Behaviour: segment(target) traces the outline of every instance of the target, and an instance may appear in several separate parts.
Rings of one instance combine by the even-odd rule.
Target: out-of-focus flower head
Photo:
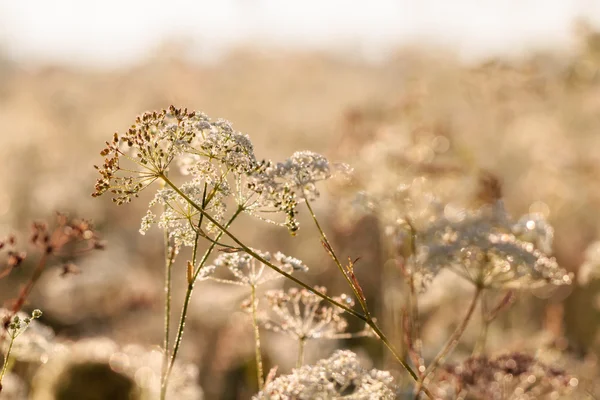
[[[522,353],[513,353],[490,358],[484,356],[472,357],[457,365],[446,365],[440,372],[442,384],[436,394],[445,399],[456,399],[460,393],[461,398],[495,400],[510,398],[526,400],[541,399],[549,400],[574,398],[572,393],[578,385],[578,380],[568,375],[561,369],[546,365],[529,355]]]
[[[159,398],[161,370],[163,355],[160,350],[149,350],[137,345],[120,346],[108,339],[100,338],[93,338],[56,346],[47,363],[40,367],[33,381],[33,391],[31,399],[38,400],[86,398],[85,393],[93,392],[99,398],[116,398],[146,400]],[[167,398],[196,400],[203,399],[203,390],[196,384],[198,371],[195,366],[176,363],[169,383]]]
[[[305,400],[314,399],[352,399],[356,400],[371,399],[396,399],[395,393],[396,389],[393,378],[389,372],[373,369],[369,370],[361,366],[357,356],[353,352],[346,350],[338,350],[330,358],[321,360],[314,365],[307,365],[294,370],[291,374],[281,376],[268,383],[261,392],[254,396],[254,400],[268,399],[272,400],[295,399]]]
[[[479,286],[509,289],[529,289],[547,285],[562,285],[571,284],[572,276],[557,265],[556,261],[546,253],[551,239],[551,230],[547,224],[538,217],[526,216],[514,224],[505,212],[502,202],[499,200],[492,205],[487,205],[473,212],[465,212],[457,218],[441,215],[425,229],[416,235],[416,264],[421,267],[423,275],[433,277],[442,268],[448,268]]]

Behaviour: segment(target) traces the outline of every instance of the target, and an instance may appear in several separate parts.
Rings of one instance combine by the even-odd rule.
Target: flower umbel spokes
[[[332,164],[322,155],[308,151],[297,152],[284,162],[257,161],[253,146],[248,136],[234,130],[229,122],[222,120],[212,121],[204,114],[171,106],[168,110],[144,113],[124,135],[115,134],[101,154],[106,157],[102,167],[96,167],[100,174],[93,196],[97,197],[107,192],[113,193],[116,204],[128,203],[155,180],[163,184],[150,203],[151,208],[142,219],[141,234],[157,224],[163,230],[166,248],[165,277],[166,284],[165,313],[170,316],[171,273],[180,270],[186,274],[187,286],[177,332],[171,350],[168,326],[165,330],[165,354],[160,398],[165,399],[170,375],[180,348],[194,285],[212,276],[215,267],[224,266],[234,277],[233,282],[250,287],[256,346],[257,375],[259,388],[264,384],[260,345],[257,286],[276,276],[286,277],[301,287],[281,296],[270,296],[274,314],[284,319],[276,323],[280,328],[295,335],[301,344],[298,365],[302,365],[303,342],[315,338],[339,338],[374,333],[390,350],[414,380],[419,378],[380,329],[367,307],[365,296],[354,273],[352,260],[343,267],[320,226],[310,204],[320,196],[316,183],[329,179],[339,170],[349,171],[346,165]],[[243,213],[285,227],[293,234],[298,230],[297,204],[306,203],[325,243],[360,304],[362,313],[353,309],[354,301],[349,296],[337,297],[328,296],[323,288],[313,288],[291,273],[307,269],[299,260],[279,253],[272,255],[255,250],[240,240],[232,231],[232,223]],[[365,330],[355,334],[343,333],[346,324],[342,311],[365,322]],[[192,247],[192,259],[186,261],[186,268],[172,267],[178,248]],[[212,267],[206,264],[213,251],[219,249],[223,251]],[[209,246],[200,258],[198,251],[200,244],[205,239]],[[322,306],[322,300],[329,302],[332,306]],[[269,328],[278,320],[270,318]],[[178,167],[179,173],[171,171],[173,166]],[[180,178],[188,178],[180,184]]]

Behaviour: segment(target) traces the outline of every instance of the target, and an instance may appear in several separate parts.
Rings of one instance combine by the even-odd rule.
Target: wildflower
[[[167,172],[172,162],[176,161],[184,174],[190,174],[195,178],[213,184],[216,176],[220,175],[220,169],[210,164],[214,162],[229,172],[247,173],[255,169],[257,165],[250,140],[247,136],[233,130],[230,123],[223,120],[211,121],[206,115],[193,111],[181,110],[172,106],[167,110],[156,112],[148,112],[138,117],[134,125],[123,135],[115,133],[111,142],[106,142],[106,147],[100,154],[107,157],[102,167],[97,167],[101,176],[97,181],[94,197],[109,191],[115,195],[114,201],[118,204],[128,203],[150,184]],[[121,167],[123,159],[133,164],[135,169]]]
[[[210,268],[211,273],[217,268],[227,268],[233,275],[235,279],[215,279],[219,281],[240,285],[256,287],[269,281],[281,278],[281,275],[245,252],[233,252],[229,253],[223,253],[216,258],[213,266],[204,267],[203,269]],[[299,260],[295,258],[287,256],[279,252],[272,257],[270,253],[253,250],[268,261],[273,263],[285,272],[290,273],[297,271],[307,272],[309,268]]]
[[[322,304],[323,299],[315,294],[305,289],[290,288],[286,293],[282,290],[272,290],[265,293],[265,297],[269,305],[271,313],[266,312],[259,316],[259,321],[265,329],[286,334],[300,340],[311,339],[335,339],[352,337],[353,335],[344,333],[348,326],[347,320],[340,315],[345,311],[337,307]],[[348,296],[344,294],[338,297],[333,299],[352,308],[354,301]],[[316,291],[326,294],[326,287],[315,287]]]
[[[262,391],[252,398],[256,400],[266,399],[273,400],[280,400],[293,398],[302,400],[315,399],[353,399],[357,400],[376,399],[394,399],[396,389],[393,378],[389,372],[373,369],[369,370],[361,366],[356,355],[352,352],[347,350],[338,350],[330,358],[321,360],[314,365],[307,365],[293,370],[291,374],[281,376],[268,383]]]
[[[249,177],[248,187],[258,194],[253,206],[249,207],[251,210],[255,208],[267,212],[271,209],[283,212],[286,216],[285,224],[292,233],[296,232],[298,228],[298,223],[295,217],[297,213],[296,208],[299,201],[316,199],[320,194],[316,186],[317,182],[331,178],[335,172],[349,173],[351,169],[345,164],[332,164],[322,155],[309,151],[301,151],[295,153],[289,158],[283,162],[275,163],[268,161],[261,164]]]
[[[292,191],[301,193],[303,197],[313,200],[319,196],[319,192],[316,187],[316,183],[331,178],[335,169],[349,171],[350,169],[346,164],[333,165],[322,155],[309,151],[300,151],[294,153],[291,157],[282,162],[273,165],[269,165],[265,170],[262,178],[268,181],[273,185],[280,185],[289,187]]]
[[[167,230],[170,238],[176,246],[194,246],[199,235],[205,235],[214,231],[214,226],[209,223],[201,227],[202,214],[185,199],[172,189],[159,189],[154,198],[149,204],[151,208],[159,205],[163,206],[163,211],[159,218],[150,209],[142,219],[140,233],[145,234],[153,224],[157,224],[159,228]],[[229,194],[229,189],[225,182],[211,188],[199,179],[194,179],[180,186],[179,190],[197,204],[203,205],[203,210],[208,213],[217,221],[222,221],[226,211],[225,197]]]
[[[14,314],[9,309],[0,308],[0,319],[5,322],[6,330],[6,334],[2,342],[2,350],[5,355],[12,341],[13,342],[10,353],[10,357],[20,361],[37,362],[45,362],[49,354],[52,350],[54,338],[54,332],[48,327],[37,321],[41,316],[41,311],[36,309],[32,311],[31,315],[21,312]]]
[[[578,381],[560,369],[546,365],[529,355],[522,353],[512,353],[490,358],[483,356],[470,358],[458,365],[445,365],[442,381],[452,385],[446,388],[445,398],[455,399],[459,393],[465,398],[482,399],[495,399],[516,398],[524,400],[569,398],[578,383]]]
[[[86,394],[91,392],[100,398],[109,398],[112,393],[117,393],[124,398],[154,399],[159,397],[161,369],[163,354],[158,350],[148,350],[138,345],[119,346],[107,338],[93,338],[56,346],[47,363],[41,366],[34,379],[33,392],[31,398],[35,400],[42,400],[58,398],[84,398]],[[196,383],[198,371],[195,366],[176,362],[168,390],[167,398],[197,400],[203,398],[203,391]]]
[[[247,186],[250,192],[257,194],[252,200],[249,196],[244,200],[244,204],[246,204],[245,211],[251,215],[263,218],[257,211],[262,211],[263,213],[280,212],[285,215],[285,220],[284,224],[293,235],[299,229],[299,224],[296,219],[297,211],[297,200],[296,195],[289,183],[277,181],[276,170],[271,161],[266,161],[249,176]],[[272,222],[272,218],[267,220]]]
[[[113,200],[118,204],[130,202],[132,196],[137,197],[139,192],[165,172],[175,157],[181,150],[185,143],[190,143],[196,133],[195,128],[205,120],[204,116],[171,107],[168,111],[148,112],[136,118],[135,122],[124,135],[114,133],[112,141],[106,143],[106,148],[101,152],[101,156],[108,156],[101,168],[96,166],[101,176],[97,181],[93,196],[99,196],[109,190],[116,196]],[[125,169],[121,165],[122,158],[126,159],[137,165],[138,170]],[[120,176],[116,174],[126,172],[132,175]]]
[[[484,207],[475,212],[468,213],[460,219],[450,219],[443,215],[431,223],[429,227],[417,235],[416,252],[416,261],[423,269],[423,275],[435,276],[441,268],[448,268],[468,280],[479,286],[509,289],[528,289],[546,285],[562,285],[571,284],[572,276],[558,266],[554,258],[548,256],[544,251],[548,246],[547,236],[538,248],[540,236],[532,230],[524,231],[521,222],[514,225],[505,213],[502,203],[498,201],[493,207]],[[525,227],[534,220],[526,219]],[[539,219],[535,224],[542,225]],[[521,235],[516,236],[513,231]]]

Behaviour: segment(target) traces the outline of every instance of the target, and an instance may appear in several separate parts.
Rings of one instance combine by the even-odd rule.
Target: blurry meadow
[[[412,286],[418,295],[418,330],[407,270],[414,238],[425,237],[434,213],[457,224],[500,202],[513,221],[526,214],[524,230],[546,229],[532,240],[572,276],[572,284],[553,287],[494,286],[485,291],[456,347],[436,373],[448,375],[435,382],[460,380],[463,387],[473,386],[468,395],[446,391],[448,398],[532,398],[522,391],[495,397],[481,392],[475,372],[467,379],[463,360],[490,362],[505,354],[529,354],[558,376],[568,375],[564,395],[556,385],[537,398],[600,399],[600,290],[600,34],[584,27],[577,31],[578,46],[568,53],[534,52],[518,57],[463,63],[450,51],[419,46],[402,48],[384,62],[371,63],[346,55],[302,51],[274,52],[258,48],[239,48],[213,63],[201,64],[187,60],[179,43],[166,43],[137,66],[111,70],[50,65],[22,65],[0,56],[0,150],[4,168],[0,169],[0,237],[16,233],[15,247],[29,256],[0,281],[0,294],[7,310],[35,271],[39,255],[30,244],[31,221],[46,220],[54,224],[56,211],[91,220],[101,249],[77,256],[70,250],[51,259],[22,306],[24,312],[41,309],[43,313],[15,342],[16,349],[4,379],[0,399],[102,399],[155,398],[158,394],[147,389],[160,380],[163,336],[165,250],[161,230],[155,227],[140,236],[140,222],[153,195],[149,190],[130,204],[115,206],[108,197],[91,198],[101,151],[114,132],[126,132],[139,114],[173,105],[231,121],[234,128],[250,136],[258,159],[284,160],[297,150],[309,150],[350,166],[354,172],[319,183],[320,197],[311,203],[339,259],[355,261],[353,270],[377,323],[412,366],[428,365],[457,327],[472,302],[473,285],[446,268]],[[252,321],[241,305],[251,292],[245,287],[208,280],[197,282],[170,387],[172,399],[249,399],[258,392]],[[352,292],[324,247],[307,209],[299,206],[299,231],[292,237],[286,229],[242,216],[234,231],[250,247],[297,257],[310,269],[300,275],[310,286],[325,286],[332,297]],[[303,363],[309,365],[330,357],[336,349],[352,349],[364,367],[390,371],[398,398],[415,398],[414,383],[377,338],[359,336],[307,341]],[[297,345],[292,337],[261,328],[263,371],[277,366],[277,376],[289,374],[297,365]],[[171,329],[175,331],[187,284],[185,262],[192,252],[183,248],[174,267]],[[295,287],[294,283],[279,279],[259,289],[259,295],[270,289]],[[347,314],[348,332],[362,332],[365,324]],[[69,366],[86,362],[94,367],[78,370]]]

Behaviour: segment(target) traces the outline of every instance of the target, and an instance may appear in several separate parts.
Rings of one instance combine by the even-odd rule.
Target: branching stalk
[[[274,270],[285,277],[330,303],[339,307],[350,314],[368,324],[379,338],[394,355],[397,360],[406,370],[415,381],[419,380],[413,369],[401,358],[399,354],[371,317],[356,311],[351,308],[316,290],[314,288],[288,273],[279,268],[246,245],[228,230],[229,225],[223,226],[208,213],[201,206],[197,204],[184,193],[172,182],[163,174],[158,174],[161,179],[199,212],[216,227],[220,230],[220,234],[226,235],[248,254],[260,262]],[[433,399],[433,395],[423,386],[421,390]],[[187,302],[183,305],[187,312],[187,304],[189,301],[186,296]],[[177,354],[174,352],[172,359]],[[169,368],[172,369],[172,361]],[[215,246],[212,244],[211,249]]]
[[[164,381],[161,388],[161,400],[165,399],[168,385],[168,381],[177,356],[179,351],[184,331],[188,310],[194,287],[195,281],[202,268],[208,260],[210,255],[216,246],[215,242],[210,244],[210,245],[203,255],[199,263],[198,267],[194,272],[192,279],[188,284],[186,292],[175,341],[169,364],[166,372]],[[223,234],[240,214],[243,208],[238,208],[238,209],[224,226],[219,225],[220,231],[216,236],[215,241],[218,241]],[[212,222],[214,219],[202,211],[205,216]],[[174,185],[165,177],[166,181],[170,186],[174,187]],[[195,264],[196,251],[194,251],[193,260],[194,266]],[[192,204],[191,200],[186,200]]]
[[[421,379],[419,379],[415,388],[416,397],[414,398],[418,399],[420,393],[423,389],[423,385],[427,379],[444,360],[454,349],[458,343],[472,317],[477,304],[483,289],[481,287],[477,287],[476,289],[470,305],[465,316],[459,325],[455,330],[446,343],[427,368]]]
[[[337,255],[333,250],[333,248],[319,222],[313,210],[307,197],[304,195],[305,202],[313,220],[320,234],[321,238],[329,253],[332,258],[338,267],[340,271],[345,278],[348,284],[354,293],[355,296],[358,300],[365,315],[369,318],[370,314],[365,300],[353,282],[351,278],[345,270]]]

